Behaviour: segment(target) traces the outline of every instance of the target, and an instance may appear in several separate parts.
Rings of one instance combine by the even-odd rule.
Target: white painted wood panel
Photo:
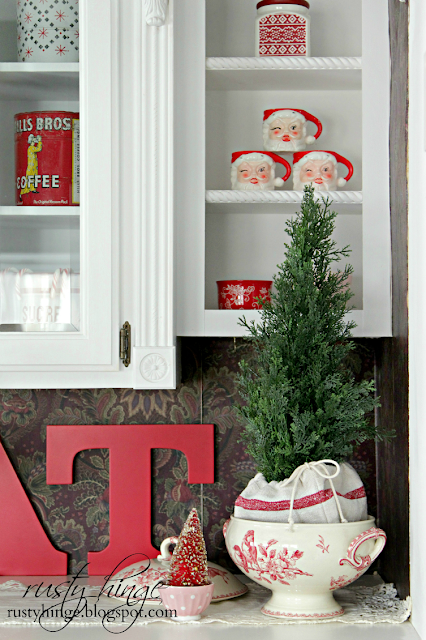
[[[363,0],[363,80],[362,103],[363,120],[362,127],[363,162],[363,249],[364,297],[363,306],[364,312],[361,330],[366,337],[388,336],[392,335],[391,305],[391,259],[389,181],[389,129],[390,107],[390,60],[388,4],[386,0],[382,0],[372,3],[368,0]]]
[[[176,209],[175,228],[176,254],[176,305],[177,335],[204,336],[204,270],[205,204],[205,66],[205,0],[195,3],[191,0],[178,0],[180,9],[175,12],[175,81],[174,108],[175,128],[174,132],[175,178],[175,205]]]
[[[409,215],[408,223],[409,235],[409,293],[408,297],[409,317],[409,430],[410,452],[410,533],[411,539],[410,570],[411,593],[413,601],[412,623],[422,639],[426,639],[426,583],[424,577],[426,573],[426,551],[425,542],[426,520],[426,496],[424,487],[426,486],[426,417],[426,297],[425,292],[426,270],[426,212],[424,182],[426,171],[426,72],[425,67],[426,45],[426,7],[424,3],[414,1],[410,8],[409,66],[410,70],[409,93]]]

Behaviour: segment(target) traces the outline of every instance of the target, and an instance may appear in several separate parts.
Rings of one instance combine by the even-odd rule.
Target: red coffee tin
[[[15,178],[16,202],[17,206],[75,206],[80,204],[80,156],[79,113],[63,111],[41,111],[37,112],[22,113],[15,115],[15,160],[16,174]]]

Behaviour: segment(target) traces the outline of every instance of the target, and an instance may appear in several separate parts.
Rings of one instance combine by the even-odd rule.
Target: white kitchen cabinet
[[[358,324],[355,336],[391,336],[390,250],[388,149],[389,105],[389,54],[387,0],[312,0],[312,58],[253,58],[255,3],[250,0],[180,0],[80,2],[80,64],[15,63],[15,0],[5,0],[0,6],[0,113],[2,117],[0,165],[0,272],[9,267],[52,272],[62,265],[78,275],[70,304],[74,312],[71,325],[58,328],[0,325],[0,386],[21,388],[98,387],[170,388],[176,385],[176,336],[243,336],[238,320],[242,312],[217,310],[216,280],[231,278],[270,279],[284,255],[285,222],[297,209],[302,195],[288,188],[259,196],[229,191],[230,152],[245,148],[262,148],[261,119],[264,108],[286,106],[307,109],[320,117],[325,127],[320,147],[336,150],[351,159],[356,170],[350,189],[334,193],[337,216],[336,241],[352,246],[354,309],[350,314]],[[81,207],[14,207],[13,114],[43,108],[81,111]],[[119,358],[119,331],[125,321],[131,324],[131,363],[126,368]],[[258,317],[256,310],[245,313],[249,319]]]
[[[354,176],[346,188],[332,194],[334,208],[338,213],[335,238],[340,246],[350,244],[352,249],[354,309],[350,314],[357,324],[354,336],[374,337],[391,336],[389,169],[389,48],[387,0],[311,0],[312,58],[254,58],[256,2],[249,0],[182,0],[175,14],[175,87],[176,161],[177,261],[177,335],[242,336],[245,330],[237,322],[243,313],[249,320],[259,318],[259,311],[218,310],[216,281],[228,279],[270,279],[284,258],[285,221],[298,210],[303,193],[291,191],[291,179],[282,190],[271,192],[230,191],[230,159],[233,151],[263,148],[262,131],[263,110],[271,108],[302,108],[316,115],[324,124],[324,131],[316,147],[337,151],[352,161],[355,169]]]
[[[9,388],[114,387],[159,388],[175,387],[175,342],[173,296],[173,218],[172,113],[170,99],[172,87],[172,20],[165,16],[166,2],[144,3],[138,0],[128,2],[80,0],[80,63],[51,63],[17,62],[16,29],[16,0],[4,0],[0,7],[0,208],[0,276],[5,284],[0,301],[0,386]],[[14,113],[58,109],[80,112],[81,166],[81,207],[15,207],[14,180]],[[22,313],[8,279],[24,268],[28,273],[16,280],[20,299],[25,291],[35,292],[59,268],[73,275],[65,302],[69,306],[68,323],[48,322],[43,318]],[[120,358],[120,329],[125,321],[131,324],[130,364],[126,368]],[[10,309],[16,302],[18,311],[14,315]],[[33,295],[31,305],[38,304]]]

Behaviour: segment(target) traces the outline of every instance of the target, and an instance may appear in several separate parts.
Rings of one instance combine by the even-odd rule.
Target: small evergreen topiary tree
[[[286,224],[291,243],[286,245],[287,255],[274,279],[276,293],[272,293],[270,302],[262,302],[260,324],[248,323],[244,317],[239,323],[249,330],[255,354],[253,367],[246,361],[241,362],[238,383],[241,394],[247,404],[238,408],[247,423],[241,439],[247,443],[247,451],[254,459],[267,481],[280,481],[291,475],[296,467],[308,461],[330,458],[339,462],[348,459],[356,445],[370,438],[389,436],[372,424],[365,415],[380,404],[374,397],[374,382],[356,382],[344,359],[355,346],[350,338],[354,323],[344,321],[348,302],[352,296],[346,284],[347,278],[354,271],[350,265],[335,273],[331,271],[332,264],[349,255],[349,247],[338,250],[331,236],[335,226],[336,213],[330,211],[330,201],[315,200],[313,188],[306,186],[300,213]]]

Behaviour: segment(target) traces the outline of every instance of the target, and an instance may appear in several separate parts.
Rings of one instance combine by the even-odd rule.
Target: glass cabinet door
[[[114,325],[112,271],[115,235],[112,214],[112,162],[114,141],[111,114],[111,8],[109,0],[58,0],[52,3],[47,0],[2,0],[0,6],[0,372],[28,366],[42,370],[118,370],[118,356],[111,346]]]

